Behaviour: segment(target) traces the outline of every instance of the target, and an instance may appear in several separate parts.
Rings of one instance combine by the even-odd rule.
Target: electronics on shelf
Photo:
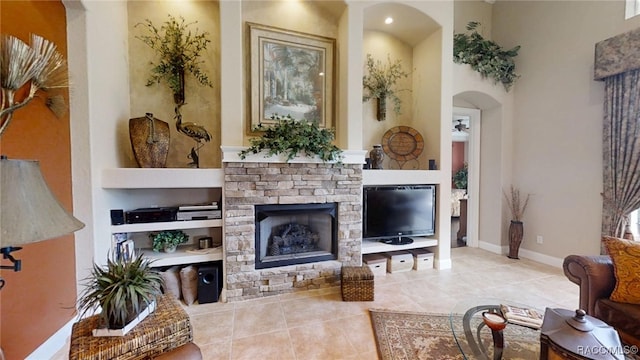
[[[157,207],[155,208],[141,208],[125,212],[125,219],[127,224],[143,223],[176,221],[177,217],[178,207]]]

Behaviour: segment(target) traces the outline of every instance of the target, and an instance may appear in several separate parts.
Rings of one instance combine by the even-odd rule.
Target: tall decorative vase
[[[512,220],[510,224],[509,231],[509,252],[508,257],[512,259],[519,259],[518,254],[520,245],[522,241],[523,237],[523,223],[520,221],[514,221]]]
[[[146,113],[146,117],[133,118],[129,120],[129,124],[130,140],[132,145],[134,156],[138,164],[142,168],[162,168],[166,167],[166,162],[169,150],[170,136],[169,124],[161,120],[154,118],[152,113]]]
[[[383,169],[383,166],[384,152],[381,145],[379,144],[375,144],[377,145],[373,145],[373,149],[371,150],[369,154],[371,161],[371,168],[374,169]]]
[[[387,111],[386,104],[386,96],[382,96],[378,98],[377,99],[377,119],[378,121],[382,121],[386,120],[386,109]]]

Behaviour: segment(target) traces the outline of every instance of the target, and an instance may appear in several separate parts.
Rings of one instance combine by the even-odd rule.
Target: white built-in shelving
[[[174,253],[156,252],[151,249],[141,249],[144,256],[152,260],[153,260],[153,267],[160,267],[178,265],[199,263],[223,260],[222,247],[219,247],[211,249],[205,249],[206,251],[196,252],[198,251],[190,252],[187,251],[191,249],[196,249],[192,246],[180,246]]]
[[[409,250],[413,249],[437,246],[439,241],[436,239],[424,237],[410,237],[414,240],[412,244],[398,245],[393,245],[387,244],[374,240],[368,240],[364,239],[362,243],[362,253],[366,254],[387,252],[391,252],[401,250]]]
[[[221,200],[221,190],[223,186],[224,178],[222,169],[159,168],[158,168],[112,168],[103,170],[102,177],[102,186],[107,192],[112,208],[126,211],[138,208],[152,207],[173,206],[208,202]],[[168,230],[193,230],[207,233],[213,230],[222,228],[222,219],[178,221],[110,225],[111,234],[120,233],[141,233]],[[194,244],[189,244],[181,247],[174,253],[155,252],[150,249],[142,249],[143,254],[147,257],[154,260],[153,267],[198,263],[222,260],[222,247],[202,252],[194,252],[186,251],[195,248]]]

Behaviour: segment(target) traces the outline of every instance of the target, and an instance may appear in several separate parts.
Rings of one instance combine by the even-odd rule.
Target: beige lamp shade
[[[0,247],[18,246],[66,235],[83,228],[84,224],[68,212],[58,201],[50,191],[42,176],[38,161],[22,160],[13,160],[2,158],[0,162],[0,200]]]

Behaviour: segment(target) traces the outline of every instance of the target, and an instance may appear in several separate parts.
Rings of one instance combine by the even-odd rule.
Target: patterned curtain
[[[640,70],[631,70],[604,78],[605,86],[603,145],[603,216],[602,233],[606,236],[622,237],[629,218],[629,214],[640,207]]]

